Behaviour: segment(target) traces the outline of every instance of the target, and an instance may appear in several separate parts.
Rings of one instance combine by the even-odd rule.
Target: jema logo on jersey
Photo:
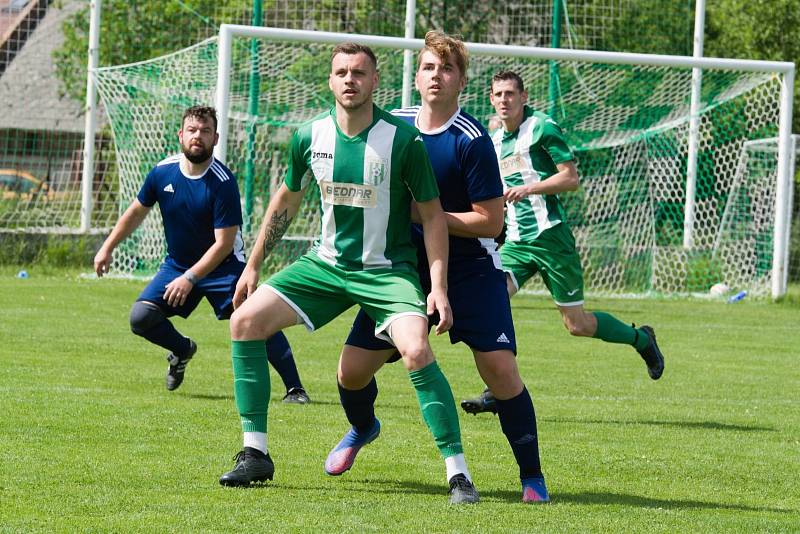
[[[317,181],[321,183],[332,180],[333,171],[334,167],[333,154],[325,152],[321,152],[312,150],[311,153],[310,166]]]

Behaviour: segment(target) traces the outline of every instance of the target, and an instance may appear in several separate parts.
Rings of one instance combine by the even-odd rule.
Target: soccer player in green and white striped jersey
[[[299,127],[291,142],[290,163],[285,181],[270,201],[255,247],[237,286],[231,328],[235,396],[244,435],[244,445],[233,470],[220,477],[221,485],[244,486],[272,478],[275,469],[267,452],[267,411],[270,387],[263,340],[285,327],[303,323],[310,331],[320,327],[357,303],[375,322],[375,334],[393,343],[400,353],[415,388],[423,416],[445,461],[455,456],[466,470],[457,414],[450,386],[434,359],[428,340],[428,314],[439,313],[438,334],[447,331],[453,323],[447,293],[448,238],[445,217],[440,205],[438,187],[419,131],[373,105],[372,94],[378,83],[377,61],[370,48],[347,42],[334,48],[329,83],[336,106]],[[256,289],[259,266],[287,229],[312,178],[320,189],[321,233],[311,251]],[[411,201],[415,200],[424,225],[433,290],[426,298],[422,292],[416,268],[416,250],[410,240]],[[475,502],[479,498],[473,487],[473,496],[451,496],[451,502]]]
[[[526,105],[527,97],[522,79],[515,72],[503,71],[492,77],[490,100],[504,126],[493,133],[493,140],[503,182],[506,205],[506,239],[500,251],[503,267],[506,272],[509,295],[514,295],[524,283],[538,272],[552,296],[560,312],[565,326],[572,336],[595,337],[607,342],[632,345],[645,361],[650,378],[657,380],[663,372],[664,361],[651,326],[635,328],[604,312],[588,312],[584,310],[582,266],[558,194],[578,189],[579,179],[573,155],[558,124],[550,117]],[[494,399],[488,391],[479,396],[462,402],[462,408],[471,413],[494,411]]]

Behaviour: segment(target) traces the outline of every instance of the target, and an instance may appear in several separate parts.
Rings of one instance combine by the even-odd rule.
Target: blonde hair
[[[417,58],[417,69],[419,69],[423,52],[429,51],[437,55],[441,60],[446,61],[450,58],[459,69],[462,76],[466,77],[469,61],[467,50],[459,36],[451,36],[440,30],[431,30],[426,33],[425,38],[425,45],[420,51]]]

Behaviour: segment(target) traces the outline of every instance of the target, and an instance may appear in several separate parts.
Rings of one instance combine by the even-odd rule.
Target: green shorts
[[[268,279],[265,284],[295,310],[308,329],[312,331],[323,326],[355,304],[359,305],[375,323],[375,336],[387,341],[391,341],[385,332],[393,320],[401,316],[416,315],[427,319],[425,297],[421,289],[418,275],[415,269],[377,269],[358,271],[345,270],[322,261],[311,251]]]
[[[584,284],[580,258],[576,250],[574,237],[566,224],[559,224],[544,231],[532,242],[512,242],[506,241],[500,249],[503,270],[510,274],[515,285],[518,289],[538,272],[557,305],[566,306],[582,305],[584,300],[583,294]]]

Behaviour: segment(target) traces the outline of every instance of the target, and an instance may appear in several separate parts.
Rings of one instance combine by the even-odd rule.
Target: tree
[[[217,33],[219,25],[224,22],[248,23],[251,0],[184,0],[180,2],[131,2],[127,0],[104,0],[102,5],[99,54],[99,65],[116,65],[145,60],[183,48]],[[87,5],[65,21],[62,27],[65,42],[54,53],[57,75],[62,84],[61,92],[79,101],[85,100],[86,70],[86,53],[89,41],[89,6]]]
[[[796,61],[800,56],[800,12],[796,0],[718,0],[709,6],[707,14],[705,55],[709,56],[779,61]],[[793,131],[800,131],[800,84],[795,79]]]
[[[610,18],[603,33],[604,37],[597,48],[604,50],[656,54],[679,55],[692,55],[694,11],[694,3],[658,0],[639,0],[633,2],[616,17]],[[602,12],[607,9],[607,1],[593,2],[594,8],[601,10],[593,20],[602,20]]]
[[[115,65],[144,60],[181,49],[217,33],[219,24],[226,22],[250,24],[254,0],[189,0],[158,2],[131,2],[127,0],[104,0],[101,20],[100,65]],[[600,41],[592,43],[597,49],[667,54],[690,55],[693,28],[694,0],[633,0],[613,17],[607,16],[611,0],[583,0],[570,6],[572,28],[581,47],[581,35],[591,33],[589,27],[605,20]],[[795,0],[715,0],[707,7],[705,55],[788,61],[800,57],[800,11]],[[482,0],[418,0],[417,5],[417,36],[421,37],[427,29],[436,28],[462,34],[466,40],[526,44],[549,45],[540,41],[550,22],[531,16],[530,4],[516,0],[489,2]],[[263,0],[264,23],[272,26],[401,36],[405,10],[405,0],[315,0],[299,5],[291,0]],[[88,5],[63,24],[64,44],[55,54],[58,76],[62,83],[62,92],[80,101],[84,100],[89,23]],[[800,132],[800,99],[796,98],[794,127]]]

